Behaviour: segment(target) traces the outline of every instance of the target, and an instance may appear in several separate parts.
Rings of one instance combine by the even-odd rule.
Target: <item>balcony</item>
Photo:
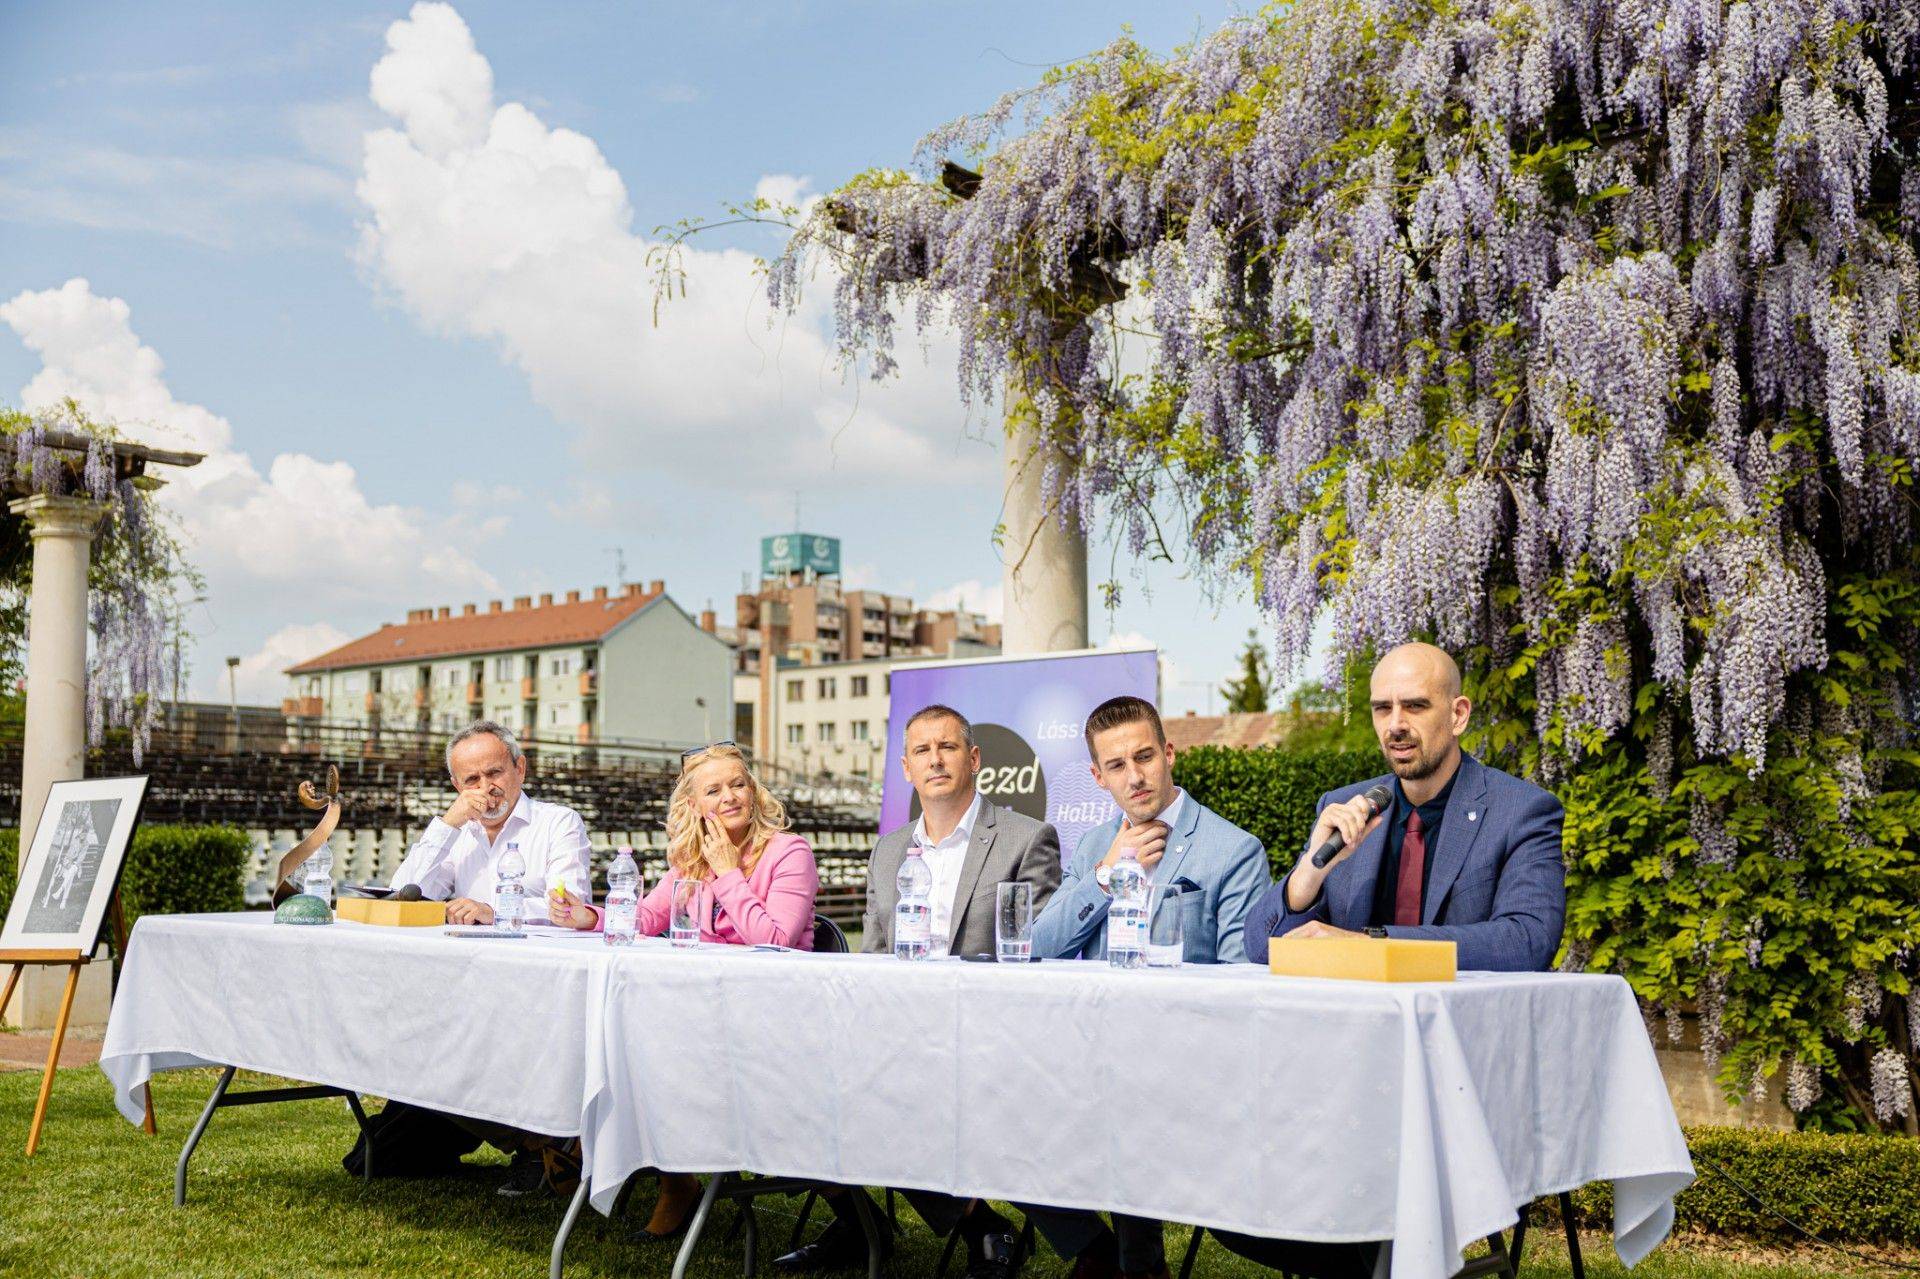
[[[428,708],[429,703],[429,689],[423,685],[415,688],[412,695],[412,707],[417,710]]]
[[[584,697],[592,697],[597,695],[597,671],[582,671],[579,676],[579,694]]]
[[[283,699],[282,706],[283,715],[318,718],[323,712],[323,698],[316,696],[294,697]]]
[[[484,691],[482,683],[478,681],[470,681],[466,687],[466,701],[469,705],[478,706],[484,701]]]
[[[371,691],[365,694],[364,701],[365,710],[370,714],[377,714],[379,707],[379,693]]]
[[[593,742],[593,733],[591,723],[582,723],[576,726],[576,740],[583,745]]]
[[[520,682],[520,695],[523,701],[534,701],[538,699],[537,680],[532,677],[525,677]]]

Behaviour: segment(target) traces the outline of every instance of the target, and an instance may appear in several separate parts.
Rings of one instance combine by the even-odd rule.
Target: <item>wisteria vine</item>
[[[1680,815],[1680,842],[1656,850],[1654,877],[1673,880],[1675,851],[1725,877],[1758,845],[1787,863],[1808,856],[1805,813],[1750,819],[1738,796],[1811,762],[1839,789],[1838,816],[1862,845],[1874,841],[1871,798],[1920,701],[1910,614],[1872,621],[1890,658],[1849,676],[1871,696],[1848,697],[1834,678],[1836,598],[1865,578],[1903,593],[1915,584],[1913,470],[1920,465],[1920,7],[1908,0],[1302,0],[1241,20],[1165,60],[1126,39],[924,139],[916,172],[874,171],[820,201],[769,271],[773,302],[791,308],[818,263],[831,261],[840,352],[887,377],[903,320],[956,332],[962,397],[1025,396],[1074,467],[1052,481],[1063,519],[1111,518],[1135,545],[1153,502],[1185,504],[1196,565],[1225,581],[1245,573],[1271,618],[1282,672],[1305,659],[1316,616],[1332,611],[1339,663],[1417,635],[1469,656],[1484,692],[1534,720],[1524,762],[1546,782],[1570,782],[1628,746],[1643,786]],[[1570,954],[1605,953],[1646,992],[1696,1003],[1738,1089],[1785,1068],[1790,1103],[1810,1107],[1846,1043],[1874,1051],[1860,1105],[1913,1130],[1914,1048],[1898,1023],[1823,1040],[1814,1020],[1763,1032],[1741,970],[1774,964],[1766,920],[1729,927],[1725,957],[1702,953],[1698,980],[1640,969],[1603,935],[1576,936]],[[1898,956],[1865,980],[1906,995],[1920,917],[1881,924]]]

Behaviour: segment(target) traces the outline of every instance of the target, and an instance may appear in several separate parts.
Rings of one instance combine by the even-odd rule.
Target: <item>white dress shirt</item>
[[[496,837],[491,841],[477,818],[456,829],[436,817],[393,875],[392,887],[418,883],[424,898],[447,901],[460,896],[492,906],[497,859],[510,841],[517,841],[526,866],[524,889],[529,904],[524,918],[546,918],[544,896],[554,883],[563,881],[574,894],[586,896],[590,881],[590,846],[583,820],[572,808],[532,799],[523,792]]]
[[[1177,787],[1173,798],[1165,808],[1151,820],[1157,820],[1164,823],[1168,829],[1169,848],[1163,850],[1162,858],[1156,861],[1152,867],[1143,867],[1148,882],[1154,882],[1156,873],[1167,852],[1171,852],[1171,840],[1178,826],[1188,798],[1183,789]]]
[[[914,826],[912,841],[920,850],[933,878],[929,901],[931,916],[930,955],[950,954],[952,920],[961,871],[973,827],[982,808],[983,798],[977,791],[974,799],[952,832],[936,844],[929,844],[926,836],[924,812]]]

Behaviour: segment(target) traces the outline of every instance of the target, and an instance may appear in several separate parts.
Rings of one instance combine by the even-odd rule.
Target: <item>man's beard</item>
[[[1391,755],[1386,756],[1390,769],[1402,781],[1419,781],[1431,776],[1441,764],[1444,758],[1444,751],[1428,752],[1417,747],[1413,758],[1403,763],[1394,760]],[[1387,745],[1404,744],[1399,742],[1391,742]]]
[[[502,821],[512,810],[514,804],[504,799],[497,808],[483,811],[479,815],[481,822],[490,824]]]

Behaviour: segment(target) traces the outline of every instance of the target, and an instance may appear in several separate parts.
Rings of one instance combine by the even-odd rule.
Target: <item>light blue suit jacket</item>
[[[1235,962],[1244,952],[1242,931],[1249,908],[1272,881],[1264,848],[1257,838],[1208,809],[1188,793],[1177,829],[1170,832],[1164,855],[1153,872],[1155,883],[1169,885],[1184,877],[1200,889],[1182,898],[1185,961],[1192,963]],[[1093,874],[1119,831],[1118,817],[1085,833],[1063,872],[1061,885],[1033,925],[1035,957],[1105,959],[1108,896]]]
[[[1463,753],[1440,828],[1439,842],[1428,877],[1420,926],[1386,926],[1388,936],[1455,941],[1460,970],[1539,971],[1549,968],[1562,936],[1565,907],[1561,804],[1552,794]],[[1313,919],[1356,932],[1373,924],[1374,891],[1381,872],[1389,823],[1383,819],[1349,858],[1328,872],[1320,897],[1301,912],[1288,909],[1285,878],[1261,899],[1246,922],[1246,959],[1265,964],[1267,937],[1282,935]],[[1374,785],[1393,786],[1390,775],[1331,791],[1321,797],[1316,812],[1361,794]]]

